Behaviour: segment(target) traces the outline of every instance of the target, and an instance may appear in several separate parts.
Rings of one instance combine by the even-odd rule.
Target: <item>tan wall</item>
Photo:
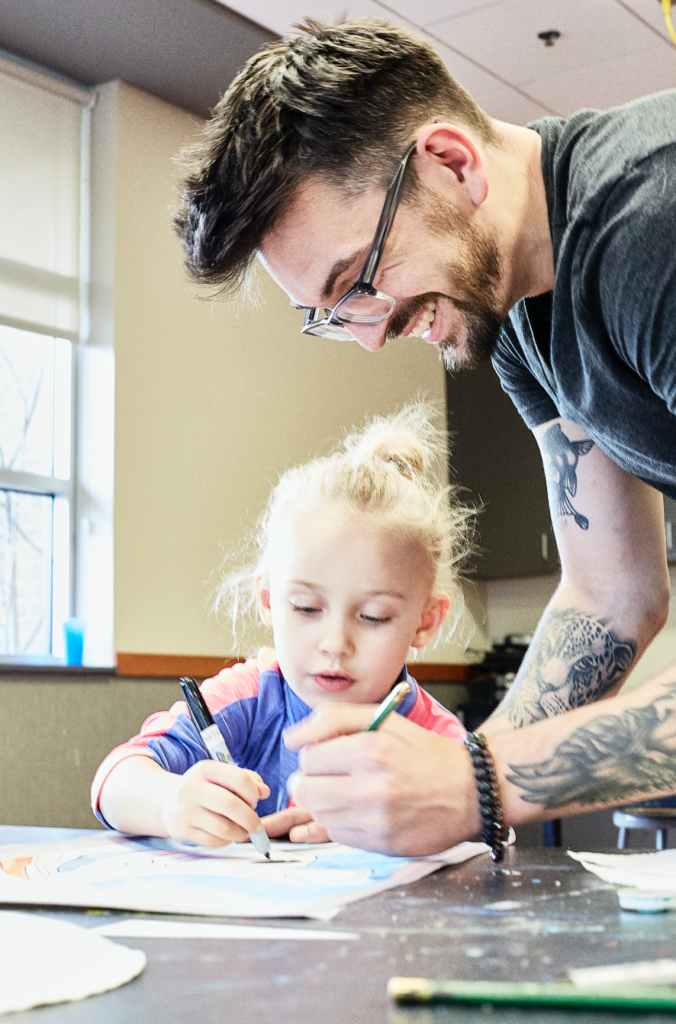
[[[116,369],[115,492],[115,646],[119,651],[191,654],[234,654],[229,636],[210,625],[203,605],[208,592],[203,583],[220,560],[219,545],[238,539],[241,521],[258,512],[277,471],[308,456],[318,446],[367,414],[386,412],[422,392],[444,409],[444,372],[433,350],[418,342],[397,341],[376,355],[349,344],[300,338],[300,316],[269,278],[263,284],[264,306],[241,308],[197,299],[183,272],[181,248],[170,232],[168,208],[173,201],[177,171],[171,159],[196,129],[196,121],[181,110],[123,84],[115,83],[116,125],[114,336]],[[444,661],[449,651],[438,649],[431,657]]]

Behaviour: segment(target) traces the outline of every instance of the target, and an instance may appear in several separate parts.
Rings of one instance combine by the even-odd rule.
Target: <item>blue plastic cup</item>
[[[65,652],[64,661],[64,665],[82,665],[83,657],[83,650],[85,623],[84,619],[79,617],[72,617],[63,623],[64,643]]]

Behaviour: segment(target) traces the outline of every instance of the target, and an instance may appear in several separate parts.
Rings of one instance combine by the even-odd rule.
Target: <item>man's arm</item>
[[[534,432],[540,446],[547,480],[550,509],[562,565],[561,583],[541,620],[523,666],[504,701],[482,729],[492,737],[615,694],[647,646],[664,624],[669,602],[669,587],[661,494],[618,467],[578,427],[560,418],[538,427]]]
[[[288,732],[287,746],[302,750],[299,770],[289,782],[296,803],[309,811],[335,841],[391,854],[428,855],[477,836],[481,825],[474,769],[464,744],[430,733],[400,716],[392,715],[377,733],[360,732],[369,721],[370,709],[356,705],[328,705]],[[586,812],[637,800],[676,793],[676,665],[632,692],[488,739],[499,783],[506,822],[511,825]]]

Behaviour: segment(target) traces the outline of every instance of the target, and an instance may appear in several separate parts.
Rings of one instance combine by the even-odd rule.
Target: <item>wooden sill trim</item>
[[[117,652],[117,677],[139,677],[176,678],[180,676],[190,676],[200,679],[209,678],[216,675],[225,667],[229,667],[245,660],[242,658],[189,655],[172,655]],[[420,682],[441,682],[464,683],[468,681],[470,666],[458,663],[413,663],[408,666],[412,676]]]

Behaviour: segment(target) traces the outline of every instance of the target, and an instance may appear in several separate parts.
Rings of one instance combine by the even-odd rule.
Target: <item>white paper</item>
[[[586,869],[606,881],[617,885],[633,887],[643,890],[659,890],[665,893],[676,893],[676,848],[652,853],[631,855],[568,851],[569,856],[583,864]]]
[[[164,913],[182,913],[229,918],[308,918],[329,922],[346,904],[400,885],[408,885],[447,864],[459,863],[488,850],[483,843],[465,843],[431,857],[391,857],[330,843],[308,847],[291,844],[273,844],[271,861],[259,856],[250,844],[231,845],[217,850],[182,846],[167,840],[129,838],[115,833],[105,833],[61,843],[39,843],[0,847],[0,903],[109,907]]]
[[[76,925],[48,918],[42,915],[0,912],[0,1014],[16,1012],[40,1005],[79,1000],[123,985],[141,973],[147,960],[144,953],[110,941]]]
[[[182,846],[168,840],[133,838],[114,833],[104,833],[60,843],[37,843],[0,847],[0,903],[99,907],[162,913],[251,918],[304,917],[330,921],[346,904],[396,886],[408,884],[449,864],[459,863],[488,850],[484,843],[465,843],[427,859],[389,857],[335,844],[309,846],[274,843],[271,862],[257,854],[250,844],[234,844],[217,850]]]
[[[219,939],[252,940],[256,939],[275,940],[344,941],[360,939],[359,933],[304,929],[226,924],[207,922],[186,922],[173,920],[140,918],[131,918],[95,927],[91,931],[98,935],[117,938],[142,938]]]

